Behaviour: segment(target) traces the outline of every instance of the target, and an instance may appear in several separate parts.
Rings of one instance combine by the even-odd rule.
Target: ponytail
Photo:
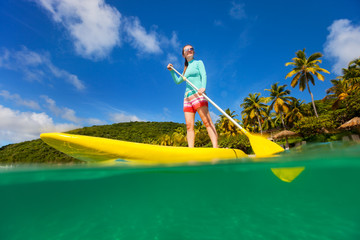
[[[185,57],[185,61],[184,66],[187,67],[188,66],[188,62],[186,58]]]
[[[188,66],[188,62],[186,58],[185,59],[184,67],[183,74],[185,74],[185,72]]]

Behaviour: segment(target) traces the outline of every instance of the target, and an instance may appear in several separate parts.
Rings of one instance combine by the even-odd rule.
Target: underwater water
[[[174,166],[128,166],[121,164],[112,166],[92,165],[59,166],[35,165],[0,166],[0,239],[153,239],[314,239],[360,239],[360,144],[329,143],[331,144],[309,144],[299,148],[295,148],[276,157],[255,162],[251,159],[244,159],[200,165],[192,163]]]

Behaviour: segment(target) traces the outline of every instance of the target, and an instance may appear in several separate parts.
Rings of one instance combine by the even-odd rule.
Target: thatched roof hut
[[[284,130],[274,135],[273,138],[276,139],[287,137],[298,135],[298,134],[292,131],[286,130]]]
[[[360,117],[355,117],[353,118],[340,126],[339,129],[350,128],[358,126],[360,126]]]

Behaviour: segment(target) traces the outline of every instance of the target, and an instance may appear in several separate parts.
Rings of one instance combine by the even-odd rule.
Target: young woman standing
[[[185,59],[185,64],[183,74],[188,80],[196,86],[199,90],[197,91],[188,84],[186,84],[186,89],[184,99],[184,111],[187,130],[187,139],[189,147],[194,147],[195,137],[194,127],[195,117],[197,111],[202,120],[206,128],[214,148],[218,148],[218,136],[214,125],[211,119],[210,114],[208,108],[208,102],[203,95],[205,92],[207,80],[205,68],[203,62],[200,60],[194,60],[194,48],[190,45],[185,45],[182,50],[182,55]],[[171,75],[176,84],[181,84],[184,80],[181,76],[177,77],[175,72],[172,69],[173,64],[168,64],[167,68],[171,73]]]

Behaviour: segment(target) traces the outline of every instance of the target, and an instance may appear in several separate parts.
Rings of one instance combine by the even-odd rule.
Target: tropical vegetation
[[[284,128],[285,129],[284,115],[285,115],[289,112],[290,108],[291,101],[293,98],[289,96],[290,94],[290,90],[285,90],[285,89],[287,85],[278,86],[278,83],[276,83],[271,86],[271,89],[265,89],[265,90],[270,92],[270,97],[268,98],[272,101],[269,107],[268,107],[270,111],[274,110],[276,114],[280,116],[281,121]]]
[[[250,93],[248,97],[244,98],[244,103],[239,105],[245,109],[242,111],[243,121],[245,125],[252,125],[252,130],[255,130],[258,125],[258,130],[262,133],[262,127],[263,119],[266,115],[267,106],[266,104],[268,100],[264,97],[260,97],[261,93],[256,93],[254,94]]]

